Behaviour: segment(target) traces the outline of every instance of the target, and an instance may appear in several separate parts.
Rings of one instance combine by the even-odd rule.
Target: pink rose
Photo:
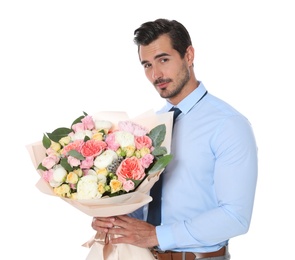
[[[45,181],[49,183],[53,178],[53,174],[54,170],[53,169],[49,169],[51,170],[45,171],[43,172],[42,177]]]
[[[72,124],[72,128],[75,133],[84,131],[85,129],[86,131],[84,124],[80,122],[78,123],[77,123],[73,125]]]
[[[52,147],[48,147],[50,148],[46,149],[46,154],[49,155],[56,155],[57,154],[56,149],[55,151]]]
[[[128,192],[134,189],[135,187],[135,185],[133,181],[129,180],[127,182],[126,180],[123,184],[123,189],[127,192]]]
[[[73,167],[79,166],[80,164],[80,160],[71,156],[69,156],[67,160],[69,164]]]
[[[53,154],[50,155],[46,157],[42,160],[42,165],[48,169],[50,169],[59,162],[60,158],[59,160],[59,157]]]
[[[116,138],[115,133],[111,133],[109,134],[108,134],[105,141],[107,144],[109,149],[114,150],[112,151],[116,151],[118,148],[119,150],[120,144],[116,142]]]
[[[86,159],[81,162],[81,169],[89,169],[93,166],[94,162],[94,160],[92,156],[88,157],[86,157]]]
[[[140,150],[141,149],[144,147],[151,148],[152,144],[152,141],[150,137],[146,136],[136,136],[135,139],[135,143],[136,149]]]
[[[144,168],[148,168],[153,161],[154,160],[154,156],[151,154],[145,154],[147,155],[143,155],[145,156],[139,159],[141,163]]]
[[[81,154],[85,157],[93,156],[93,157],[98,155],[102,153],[102,152],[107,146],[107,144],[103,141],[92,139],[87,141],[86,141],[81,150]]]
[[[118,181],[119,179],[123,184],[127,179],[138,180],[142,180],[145,176],[144,168],[142,166],[139,159],[135,157],[131,157],[123,160],[117,170],[116,173],[118,177]]]
[[[95,124],[91,116],[87,115],[89,116],[86,116],[81,120],[84,126],[85,130],[91,130],[95,128]]]
[[[72,150],[77,150],[75,151],[81,152],[81,149],[84,143],[84,141],[82,140],[77,140],[75,141],[71,143],[70,143],[64,147],[62,153],[64,156],[67,155],[68,152]]]

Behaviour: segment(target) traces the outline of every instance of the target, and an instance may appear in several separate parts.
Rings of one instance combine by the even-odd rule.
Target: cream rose
[[[77,188],[77,198],[80,199],[88,199],[99,198],[103,195],[102,194],[98,192],[98,180],[97,176],[93,175],[85,175],[87,176],[83,176],[78,183]]]
[[[123,131],[118,131],[116,132],[115,133],[115,138],[117,143],[119,143],[120,147],[124,147],[133,146],[135,147],[135,142],[134,137],[131,133]]]
[[[50,147],[52,149],[57,152],[61,149],[61,144],[57,143],[52,141]]]
[[[65,146],[70,143],[71,139],[71,137],[69,136],[65,136],[67,137],[64,137],[59,140],[59,144],[63,146]]]
[[[67,197],[71,197],[70,188],[71,187],[67,184],[63,184],[63,185],[54,188],[54,193],[58,195],[58,196]]]
[[[98,183],[106,183],[107,181],[107,179],[105,175],[103,174],[97,174],[97,179]]]
[[[121,181],[114,179],[113,179],[110,181],[111,193],[119,192],[118,191],[122,190],[123,184]]]
[[[112,124],[110,121],[102,120],[96,120],[94,121],[95,123],[95,128],[98,130],[103,130],[108,131],[110,128],[111,130]]]
[[[67,175],[67,171],[60,165],[56,165],[53,169],[53,173],[52,178],[50,181],[50,185],[53,187],[57,187],[61,185],[65,180]]]
[[[105,168],[111,164],[114,160],[118,158],[118,155],[112,150],[106,150],[94,160],[94,166],[98,168],[98,169],[102,169]]]
[[[84,139],[87,135],[91,140],[92,136],[92,131],[88,130],[83,130],[85,131],[81,131],[77,132],[71,136],[72,141],[79,140],[84,140]]]
[[[79,178],[80,177],[76,174],[78,173],[72,172],[71,172],[67,175],[66,182],[72,184],[76,184],[78,182]]]

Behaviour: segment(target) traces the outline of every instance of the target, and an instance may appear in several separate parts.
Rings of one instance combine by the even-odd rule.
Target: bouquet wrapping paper
[[[148,194],[155,182],[158,181],[160,175],[164,169],[152,174],[148,175],[135,191],[122,195],[111,197],[103,197],[95,199],[77,199],[77,200],[65,198],[55,195],[52,188],[42,177],[41,171],[37,171],[41,177],[35,186],[43,193],[57,197],[62,199],[69,204],[86,214],[93,217],[97,216],[104,217],[128,214],[150,202],[152,199]],[[87,242],[82,245],[91,249],[86,259],[89,260],[131,260],[136,259],[149,260],[154,258],[148,249],[138,247],[126,244],[112,245],[107,242],[109,238],[97,234]],[[170,153],[173,114],[170,112],[162,114],[156,114],[150,110],[131,120],[125,112],[98,112],[92,116],[96,119],[109,120],[116,126],[119,121],[126,120],[130,120],[147,128],[151,129],[157,125],[162,124],[166,124],[166,135],[162,145],[167,148],[167,153]],[[46,151],[41,141],[33,143],[26,146],[32,160],[35,170],[46,155]]]

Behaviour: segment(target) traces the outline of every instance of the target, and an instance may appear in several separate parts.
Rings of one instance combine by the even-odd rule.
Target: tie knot
[[[168,111],[174,111],[173,118],[174,122],[175,120],[178,116],[179,116],[182,111],[178,108],[177,107],[173,107]]]

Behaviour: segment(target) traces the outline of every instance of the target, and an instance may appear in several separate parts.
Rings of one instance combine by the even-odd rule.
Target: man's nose
[[[155,80],[163,77],[163,75],[161,71],[161,69],[160,71],[157,67],[153,67],[152,74],[152,79]]]

